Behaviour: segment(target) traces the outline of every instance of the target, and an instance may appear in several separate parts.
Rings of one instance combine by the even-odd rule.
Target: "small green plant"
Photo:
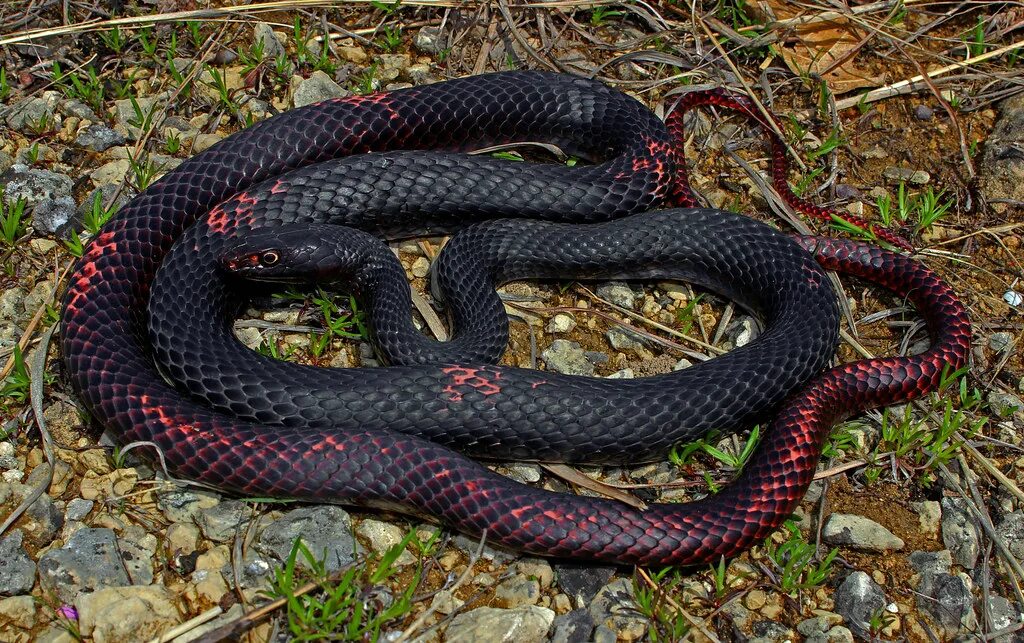
[[[388,3],[378,0],[371,0],[370,3],[373,7],[383,12],[387,18],[396,12],[397,12],[400,7],[402,0],[396,0],[392,3]]]
[[[799,181],[796,185],[792,186],[793,193],[798,196],[802,196],[811,185],[824,171],[824,167],[816,167]]]
[[[250,73],[262,65],[265,57],[265,42],[262,38],[253,42],[248,48],[239,49],[239,59],[242,64],[242,74],[245,75]]]
[[[111,29],[106,31],[101,31],[99,35],[104,44],[112,51],[116,54],[120,54],[126,47],[128,40],[126,34],[117,25]]]
[[[826,459],[840,458],[845,454],[857,451],[859,443],[856,437],[851,430],[855,425],[848,423],[843,423],[833,428],[829,438],[824,445],[822,453],[822,457]]]
[[[40,156],[40,148],[38,142],[34,142],[30,147],[27,153],[27,157],[29,164],[34,165],[38,163]]]
[[[143,110],[138,101],[133,95],[129,98],[133,111],[133,116],[128,118],[128,125],[139,129],[144,132],[149,130],[152,126],[155,114],[158,108],[156,104],[153,104],[148,111]]]
[[[948,213],[953,204],[952,199],[947,199],[943,200],[944,192],[942,191],[935,193],[932,187],[928,187],[925,192],[918,196],[914,203],[917,214],[917,222],[915,225],[916,231],[921,232],[930,229],[934,224]]]
[[[129,158],[129,167],[134,179],[134,187],[140,192],[146,189],[154,180],[159,172],[158,166],[145,153],[136,158]]]
[[[214,67],[207,65],[206,69],[212,81],[207,84],[215,89],[217,93],[219,102],[227,109],[235,112],[238,108],[231,96],[231,92],[228,87],[226,74]]]
[[[402,27],[385,26],[381,29],[379,38],[377,43],[385,52],[395,52],[401,47],[402,41]]]
[[[0,101],[5,100],[9,96],[11,92],[11,88],[8,81],[7,77],[6,68],[0,68]]]
[[[97,190],[94,194],[89,209],[84,213],[83,220],[83,224],[86,231],[93,235],[97,234],[102,227],[106,224],[118,209],[117,203],[110,204],[110,207],[105,207],[103,203],[103,196],[101,191]]]
[[[156,60],[156,54],[159,42],[154,30],[151,26],[141,27],[137,37],[145,55],[151,59]]]
[[[684,335],[689,334],[696,320],[696,314],[697,308],[704,296],[702,292],[689,300],[685,306],[677,309],[675,314],[678,330]]]
[[[95,69],[91,66],[84,69],[85,79],[79,78],[78,74],[63,72],[58,62],[54,61],[51,70],[52,81],[68,98],[80,100],[97,111],[102,111],[105,94],[105,85],[100,79]]]
[[[186,26],[193,46],[196,50],[201,49],[206,40],[202,33],[202,26],[200,21],[186,21]]]
[[[820,146],[814,150],[810,151],[807,155],[810,160],[814,160],[830,153],[839,147],[845,145],[846,142],[838,128],[835,128],[826,139],[822,142]]]
[[[591,10],[590,17],[590,25],[596,27],[602,26],[608,19],[623,16],[623,11],[615,10],[607,6],[598,6]]]
[[[403,581],[398,590],[392,590],[389,584],[397,581],[396,560],[410,545],[421,550],[431,546],[419,544],[414,530],[377,559],[372,557],[363,563],[349,566],[337,573],[328,573],[323,559],[318,559],[300,539],[296,540],[283,568],[276,571],[269,592],[271,598],[286,599],[288,629],[294,641],[374,641],[379,639],[382,628],[408,614],[412,609],[414,593],[419,586],[422,574],[422,565],[418,566],[410,580]],[[307,582],[315,583],[317,588],[301,595],[298,590]],[[306,569],[297,564],[300,555]]]
[[[178,153],[181,148],[181,137],[176,133],[168,133],[165,139],[164,148],[167,154],[172,155]]]
[[[376,78],[377,63],[373,63],[368,67],[360,75],[355,78],[355,85],[353,90],[355,93],[363,95],[372,93],[377,90],[378,82]]]
[[[13,203],[9,202],[4,196],[2,191],[0,191],[0,235],[7,246],[13,247],[25,230],[24,213],[26,204],[26,200],[22,197],[15,199]]]
[[[801,590],[810,590],[822,585],[831,573],[831,565],[838,553],[838,549],[833,549],[821,560],[815,563],[816,549],[814,545],[805,541],[795,523],[787,521],[784,526],[789,535],[786,541],[777,546],[769,539],[765,544],[766,553],[776,568],[778,589],[784,593],[792,595]]]
[[[76,257],[81,257],[84,251],[84,243],[77,231],[72,230],[66,239],[63,240],[64,245],[71,254]]]
[[[669,600],[671,591],[680,584],[684,577],[677,568],[668,567],[656,572],[650,571],[653,587],[636,574],[633,579],[633,596],[637,612],[648,620],[649,624],[647,635],[650,641],[657,643],[662,641],[671,642],[684,640],[690,629],[690,624],[685,615],[675,608]]]
[[[332,297],[320,289],[317,295],[312,298],[314,305],[318,306],[324,318],[324,325],[330,335],[337,338],[360,339],[366,339],[369,335],[369,331],[366,325],[364,312],[360,310],[354,297],[350,295],[347,297],[348,305],[347,311],[341,308]]]
[[[985,53],[987,47],[985,41],[985,27],[986,21],[982,15],[978,15],[976,24],[971,32],[969,41],[965,35],[964,41],[968,59],[977,57]]]
[[[28,399],[31,382],[30,376],[20,346],[16,343],[13,350],[14,365],[12,370],[0,387],[0,397],[7,402],[23,403]]]

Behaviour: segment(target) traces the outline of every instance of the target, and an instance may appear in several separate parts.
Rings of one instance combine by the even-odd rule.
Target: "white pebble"
[[[1009,290],[1004,293],[1003,298],[1010,306],[1018,307],[1024,304],[1024,296],[1020,293],[1013,290]]]

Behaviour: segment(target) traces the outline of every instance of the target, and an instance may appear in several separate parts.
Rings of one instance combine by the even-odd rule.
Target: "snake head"
[[[232,242],[224,249],[219,258],[220,267],[227,273],[252,280],[293,283],[308,281],[316,278],[323,269],[323,248],[306,226],[284,226],[276,228],[257,229]]]

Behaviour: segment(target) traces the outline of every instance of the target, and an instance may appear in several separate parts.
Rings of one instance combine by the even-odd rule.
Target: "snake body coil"
[[[410,508],[500,543],[541,554],[641,564],[693,564],[736,553],[762,539],[785,519],[803,496],[833,421],[869,406],[907,399],[937,386],[943,368],[965,363],[970,331],[962,305],[932,272],[905,257],[862,244],[807,237],[793,242],[759,224],[711,211],[671,210],[608,224],[621,238],[653,231],[665,238],[671,216],[697,227],[701,256],[683,274],[690,277],[719,261],[719,287],[748,298],[771,318],[802,310],[806,337],[794,366],[778,366],[792,347],[773,343],[771,325],[758,346],[703,365],[717,387],[696,390],[690,402],[669,386],[581,379],[481,364],[417,365],[334,374],[346,388],[324,387],[307,368],[282,364],[280,374],[245,365],[255,357],[230,341],[228,321],[235,304],[217,270],[216,254],[253,227],[329,219],[388,236],[451,231],[463,222],[518,214],[557,221],[600,221],[646,211],[681,192],[673,177],[680,161],[670,131],[637,102],[594,82],[533,72],[518,72],[470,78],[374,96],[327,101],[257,124],[187,161],[133,200],[96,237],[75,269],[63,308],[63,349],[71,382],[95,417],[126,440],[153,441],[174,473],[244,493]],[[830,370],[784,404],[740,478],[717,496],[686,505],[655,505],[642,512],[615,501],[550,493],[515,483],[432,441],[398,431],[452,440],[477,453],[523,458],[585,460],[646,457],[696,430],[723,428],[765,416],[778,398],[818,370],[834,337],[834,303],[822,303],[823,275],[796,245],[804,245],[824,268],[852,272],[904,294],[923,309],[936,344],[922,355],[854,363]],[[598,164],[579,167],[506,163],[454,154],[410,150],[433,147],[451,151],[523,140],[544,140]],[[168,304],[145,316],[152,286],[154,299]],[[768,350],[757,361],[737,369],[754,350]],[[764,379],[782,390],[759,398]],[[184,390],[166,384],[153,358]],[[808,300],[817,317],[798,307]],[[211,329],[207,312],[222,320]],[[771,279],[787,286],[773,293]]]

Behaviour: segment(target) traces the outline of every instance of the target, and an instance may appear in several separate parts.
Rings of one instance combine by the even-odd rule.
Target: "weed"
[[[392,3],[388,3],[377,0],[370,0],[371,6],[385,13],[385,16],[390,16],[396,12],[397,12],[400,7],[402,0],[396,0]]]
[[[181,148],[181,137],[176,133],[173,132],[166,135],[164,147],[167,154],[172,155],[176,154]]]
[[[378,46],[387,52],[395,52],[401,47],[402,41],[402,27],[384,26],[380,33],[380,37],[377,42]]]
[[[777,583],[781,592],[792,595],[801,590],[810,590],[822,585],[831,573],[831,565],[839,550],[833,549],[815,565],[816,550],[815,546],[805,541],[795,523],[788,521],[784,528],[789,532],[787,540],[777,547],[770,539],[766,542],[766,553],[777,569]]]
[[[148,111],[144,111],[135,97],[133,96],[129,98],[133,111],[133,116],[128,118],[128,125],[139,129],[145,132],[150,130],[157,108],[156,104],[153,104]]]
[[[376,78],[377,63],[373,63],[368,67],[360,75],[355,78],[355,84],[353,90],[355,93],[363,95],[373,93],[379,86],[379,82]]]
[[[79,78],[77,74],[70,73],[66,74],[61,70],[59,63],[55,61],[52,66],[51,71],[52,82],[69,98],[80,100],[97,111],[102,111],[104,103],[105,91],[104,84],[99,78],[95,69],[91,66],[83,70],[85,74],[85,79]]]
[[[35,165],[39,160],[40,150],[38,142],[34,142],[30,147],[27,152],[27,158],[30,165]]]
[[[208,85],[215,89],[218,95],[219,102],[227,109],[231,111],[235,111],[239,109],[231,97],[231,92],[228,87],[226,74],[214,67],[207,65],[206,70],[209,74],[212,81]]]
[[[985,41],[985,27],[986,21],[982,15],[978,15],[976,25],[970,33],[971,37],[969,41],[965,35],[964,42],[968,59],[975,58],[985,53],[987,47]]]
[[[834,428],[824,446],[822,452],[822,457],[828,459],[839,458],[846,454],[857,451],[859,447],[859,442],[851,430],[855,425],[848,423],[842,423]]]
[[[99,35],[104,44],[112,51],[116,54],[121,54],[127,45],[128,39],[125,33],[118,27],[116,26],[109,30],[100,32]]]
[[[205,42],[205,38],[202,33],[202,24],[198,21],[186,21],[186,26],[190,36],[193,45],[196,50],[201,49]]]
[[[799,182],[791,188],[793,192],[796,196],[801,197],[819,175],[820,176],[824,171],[824,167],[816,167],[812,171],[802,178],[801,178]]]
[[[318,288],[318,294],[312,298],[312,302],[319,307],[324,318],[324,325],[330,335],[337,338],[358,339],[365,339],[369,337],[369,331],[366,325],[364,312],[360,310],[354,297],[348,294],[348,311],[343,310],[329,294]]]
[[[6,245],[13,247],[25,230],[24,213],[26,204],[26,200],[22,197],[17,198],[12,204],[4,197],[2,190],[0,190],[0,236]]]
[[[915,205],[917,212],[917,222],[915,226],[918,233],[929,229],[940,219],[948,213],[952,206],[952,199],[941,200],[945,192],[934,193],[934,189],[930,187],[916,199]]]
[[[146,155],[144,154],[138,158],[128,158],[129,166],[135,180],[134,186],[138,192],[145,190],[155,179],[159,171],[159,167]]]
[[[11,91],[5,68],[0,68],[0,101],[4,100],[10,95]]]
[[[113,203],[110,207],[103,206],[103,196],[101,191],[97,190],[94,195],[89,209],[85,213],[83,217],[83,224],[86,231],[93,235],[97,234],[118,209],[117,203]]]
[[[397,592],[387,585],[397,578],[396,560],[410,545],[422,551],[432,546],[433,540],[425,545],[419,543],[414,530],[377,559],[372,557],[362,564],[349,566],[337,573],[328,573],[323,560],[315,557],[300,539],[296,540],[283,568],[275,571],[269,593],[272,598],[286,599],[288,630],[295,641],[341,640],[346,641],[378,640],[383,627],[411,612],[413,594],[419,586],[423,570],[421,564]],[[298,590],[306,579],[317,584],[319,589],[300,595]],[[300,569],[297,564],[300,554],[307,570]]]
[[[80,236],[77,231],[72,230],[67,239],[63,240],[64,245],[71,254],[76,257],[81,257],[84,251],[84,244]]]
[[[14,364],[12,370],[0,387],[0,398],[17,403],[23,403],[28,399],[31,381],[29,374],[20,345],[15,344],[13,351]]]
[[[262,38],[251,44],[248,48],[239,50],[239,59],[242,64],[242,74],[247,75],[262,65],[265,55],[265,42]]]
[[[677,309],[675,315],[678,326],[678,330],[685,335],[690,332],[696,320],[696,316],[697,308],[704,295],[702,293],[689,300],[685,306]]]
[[[830,153],[839,147],[845,145],[846,142],[838,128],[834,128],[828,137],[821,144],[817,149],[810,151],[807,155],[810,160],[814,160]]]
[[[151,26],[147,26],[141,28],[137,36],[144,53],[149,58],[156,60],[156,54],[158,46],[158,40]]]
[[[590,18],[590,25],[596,27],[603,25],[609,18],[619,17],[623,15],[623,11],[614,10],[607,6],[598,6],[591,11]]]
[[[648,584],[641,578],[634,576],[633,583],[633,595],[637,611],[649,621],[648,636],[650,641],[682,641],[689,631],[690,625],[683,614],[668,602],[671,590],[679,585],[685,576],[676,568],[667,567],[659,571],[650,573],[653,586]]]

